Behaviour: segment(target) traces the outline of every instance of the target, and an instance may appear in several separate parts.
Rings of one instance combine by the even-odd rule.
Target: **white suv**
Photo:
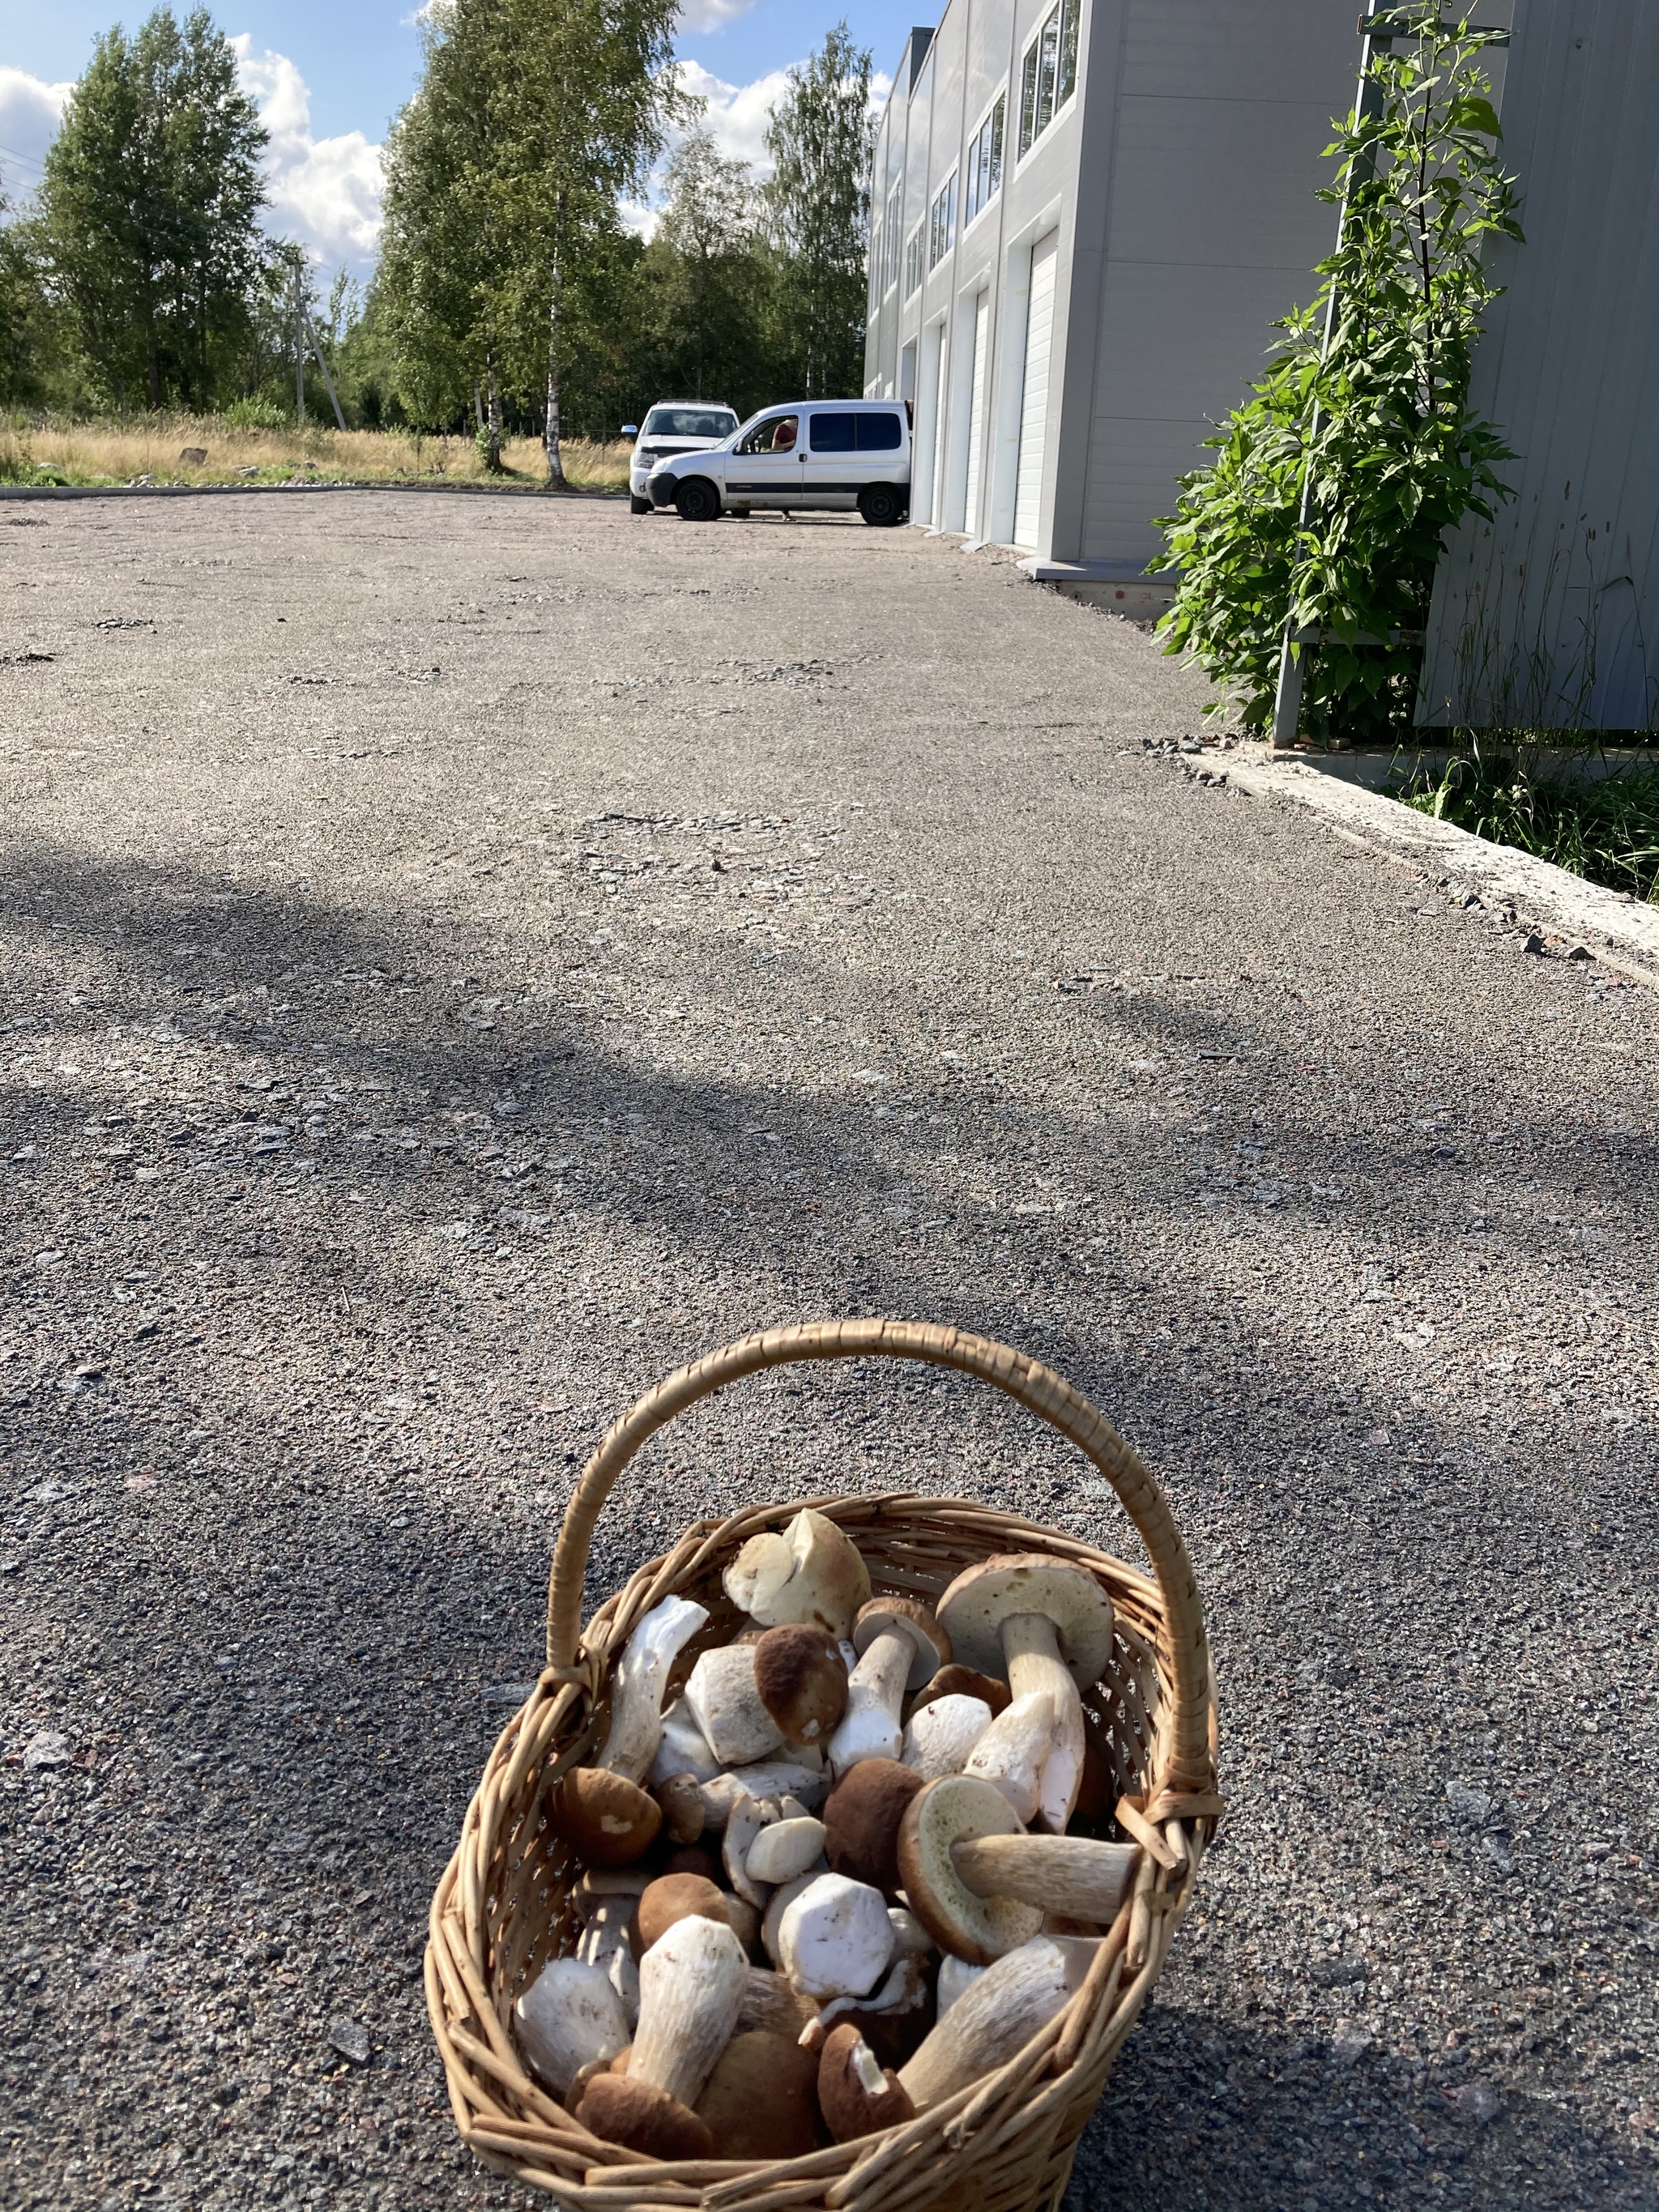
[[[647,482],[653,468],[664,459],[689,452],[706,450],[726,441],[738,428],[738,416],[728,405],[687,401],[658,403],[649,410],[630,458],[629,483],[632,513],[638,514],[652,512],[652,502],[646,495]]]
[[[726,512],[743,516],[757,509],[857,511],[873,526],[898,524],[908,512],[910,476],[909,409],[904,402],[865,400],[796,401],[765,410],[717,447],[662,461],[649,474],[646,489],[653,507],[673,507],[687,521],[712,521]]]

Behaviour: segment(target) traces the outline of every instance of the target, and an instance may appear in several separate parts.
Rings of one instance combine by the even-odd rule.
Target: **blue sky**
[[[239,49],[245,82],[260,105],[273,141],[270,159],[273,227],[305,239],[325,270],[344,264],[362,275],[372,264],[378,210],[379,149],[389,123],[416,83],[421,52],[411,0],[224,0],[215,16]],[[759,161],[765,117],[782,75],[844,16],[854,38],[870,47],[884,86],[913,21],[932,19],[866,0],[684,0],[678,48],[689,84],[708,98],[711,125],[731,153]],[[125,9],[94,0],[50,0],[45,5],[0,0],[0,175],[14,199],[33,185],[68,88],[84,69],[96,36],[117,20],[133,28],[148,10],[147,0]]]

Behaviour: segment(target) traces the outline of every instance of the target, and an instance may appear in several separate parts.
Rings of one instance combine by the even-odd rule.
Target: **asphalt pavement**
[[[1193,775],[1199,690],[1140,630],[1030,586],[1007,561],[842,519],[687,526],[620,504],[318,493],[0,506],[0,2197],[17,2208],[471,2208],[530,2203],[458,2150],[418,1984],[427,1901],[493,1735],[539,1665],[547,1551],[575,1469],[614,1414],[680,1359],[770,1322],[869,1312],[958,1322],[1039,1354],[1097,1400],[1158,1468],[1193,1553],[1216,1647],[1227,1819],[1158,1992],[1084,2142],[1068,2206],[1247,2212],[1279,2208],[1656,2206],[1655,1863],[1656,1000],[1642,986],[1547,948],[1304,811]],[[974,1491],[1134,1554],[1121,1517],[1073,1457],[954,1377],[836,1370],[757,1381],[659,1438],[601,1525],[595,1596],[703,1510],[842,1486]]]

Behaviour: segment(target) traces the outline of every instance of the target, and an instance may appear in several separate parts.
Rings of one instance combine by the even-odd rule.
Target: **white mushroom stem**
[[[1085,1723],[1080,1695],[1076,1680],[1060,1656],[1055,1626],[1045,1613],[1012,1614],[1002,1622],[1001,1635],[1008,1681],[1015,1698],[1045,1692],[1054,1700],[1054,1723],[1053,1742],[1041,1777],[1037,1816],[1054,1835],[1064,1834],[1073,1811],[1081,1784],[1085,1746]]]
[[[941,1959],[936,1982],[936,2019],[942,2020],[945,2014],[988,1969],[947,1954]]]
[[[1139,1848],[1079,1836],[1032,1835],[989,1835],[956,1843],[951,1852],[953,1863],[967,1887],[981,1897],[1006,1896],[1039,1907],[1052,1915],[1106,1925],[1114,1918],[1127,1890]]]
[[[629,2063],[629,2076],[647,2081],[688,2106],[694,2106],[734,2028],[747,1987],[750,1963],[730,1926],[694,1915],[673,1923],[640,1961],[641,2008]]]
[[[915,1641],[902,1632],[889,1630],[873,1638],[849,1676],[847,1709],[827,1747],[831,1768],[837,1779],[855,1764],[875,1756],[897,1759],[905,1735],[901,1717],[907,1682],[917,1651]]]
[[[628,2042],[628,2025],[621,2001],[601,1966],[567,1957],[550,1961],[514,2008],[519,2045],[538,2075],[561,2097],[565,2096],[580,2069],[592,2062],[611,2057]]]
[[[890,1964],[895,1938],[880,1891],[831,1872],[817,1877],[786,1907],[778,1927],[779,1961],[798,1990],[820,1999],[842,1995],[862,1996],[873,1988]]]
[[[700,1656],[685,1686],[684,1703],[711,1749],[726,1766],[762,1759],[781,1747],[785,1738],[762,1701],[756,1682],[755,1647],[750,1644],[714,1648]]]
[[[1054,1740],[1054,1700],[1045,1690],[1016,1698],[991,1723],[967,1758],[963,1772],[993,1784],[1002,1794],[1022,1824],[1030,1821],[1040,1802],[1042,1778]]]
[[[806,1807],[818,1802],[826,1792],[826,1777],[787,1762],[760,1762],[733,1773],[724,1773],[701,1783],[689,1774],[675,1775],[657,1788],[672,1839],[690,1844],[708,1831],[723,1832],[733,1807],[745,1793],[759,1800],[781,1800],[786,1794]]]
[[[771,1886],[793,1880],[817,1863],[823,1851],[826,1832],[823,1823],[810,1815],[796,1819],[780,1820],[763,1828],[750,1845],[744,1864],[750,1881]]]
[[[993,1720],[990,1707],[983,1699],[957,1693],[939,1698],[914,1712],[904,1730],[902,1761],[927,1781],[961,1771]]]
[[[897,2076],[918,2112],[943,2100],[1012,2058],[1032,2036],[1062,2008],[1071,1993],[1070,1962],[1056,1943],[1042,1937],[1015,1948],[987,1969],[951,2006]]]
[[[653,1788],[673,1777],[689,1773],[699,1781],[708,1781],[722,1771],[725,1763],[715,1756],[682,1696],[662,1716],[662,1734],[648,1775],[649,1784]]]
[[[745,1790],[732,1806],[727,1820],[722,1849],[723,1866],[734,1890],[759,1913],[763,1912],[769,1893],[769,1886],[750,1875],[748,1863],[751,1844],[777,1817],[776,1800],[757,1800]]]
[[[613,1675],[611,1723],[604,1748],[592,1764],[639,1783],[652,1766],[662,1734],[661,1711],[671,1669],[681,1650],[708,1620],[708,1609],[678,1595],[666,1600],[647,1613],[634,1629]]]
[[[629,1942],[629,1927],[637,1900],[631,1895],[602,1899],[590,1917],[577,1945],[576,1959],[582,1963],[597,1966],[603,1971],[621,2002],[629,2027],[638,2017],[640,1990],[638,1971]]]
[[[799,2039],[803,2049],[819,2050],[830,2032],[842,2018],[856,2015],[860,2022],[871,2014],[900,2014],[916,2010],[927,2001],[928,1992],[926,1970],[921,1960],[912,1955],[897,1958],[879,1989],[867,1996],[842,1996],[822,2003],[814,2023]]]

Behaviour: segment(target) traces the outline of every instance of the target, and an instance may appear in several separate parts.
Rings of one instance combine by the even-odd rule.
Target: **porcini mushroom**
[[[759,2029],[797,2041],[817,2016],[818,2008],[815,1999],[796,1990],[783,1973],[750,1966],[737,2022],[737,2033]]]
[[[757,1644],[736,1644],[707,1650],[698,1658],[685,1686],[684,1703],[714,1753],[728,1767],[762,1759],[781,1747],[784,1735],[763,1702],[756,1681]]]
[[[768,1629],[753,1646],[753,1680],[761,1702],[784,1739],[795,1743],[814,1744],[828,1739],[844,1715],[848,1694],[848,1674],[836,1639],[814,1623],[791,1623]]]
[[[974,1982],[989,1970],[946,1954],[941,1960],[936,1979],[935,2001],[936,2019],[942,2019],[946,2011],[964,1995]]]
[[[641,2008],[629,2065],[629,2078],[647,2081],[688,2106],[694,2106],[719,2055],[732,2033],[744,1996],[750,1966],[737,1937],[725,1922],[694,1916],[678,1921],[646,1951],[640,1962]]]
[[[897,2076],[919,2112],[1006,2062],[1065,2005],[1076,1985],[1074,1965],[1057,1944],[1041,1936],[1011,1951],[986,1970],[951,2006]]]
[[[638,1783],[651,1767],[660,1741],[662,1702],[673,1662],[684,1645],[708,1620],[708,1609],[689,1600],[673,1595],[644,1615],[631,1634],[612,1676],[611,1721],[604,1747],[592,1765]]]
[[[1041,1805],[1043,1779],[1055,1748],[1056,1724],[1054,1697],[1045,1689],[1018,1697],[992,1722],[965,1760],[963,1772],[991,1782],[1000,1790],[1022,1825],[1035,1817]]]
[[[662,1821],[662,1810],[656,1799],[621,1773],[589,1767],[569,1770],[556,1784],[549,1801],[549,1816],[555,1829],[588,1865],[605,1868],[627,1865],[642,1857],[655,1838]]]
[[[514,2026],[520,2047],[536,2074],[561,2098],[566,2095],[580,2069],[596,2060],[608,2059],[628,2043],[629,2029],[621,2001],[602,1966],[568,1957],[551,1960],[514,2005]]]
[[[744,1869],[751,1882],[775,1885],[792,1881],[814,1865],[823,1853],[826,1831],[823,1822],[809,1815],[793,1820],[781,1820],[762,1828],[749,1846]]]
[[[1021,1830],[1001,1790],[993,1783],[963,1774],[927,1784],[908,1808],[898,1838],[898,1862],[908,1904],[945,1952],[986,1965],[1036,1936],[1047,1912],[1058,1912],[1099,1925],[1111,1920],[1122,1899],[1137,1854],[1135,1848],[1080,1837],[1026,1835]]]
[[[844,1996],[828,2000],[820,2007],[817,2020],[800,2039],[805,2048],[819,2048],[831,2030],[845,2021],[858,2029],[884,2065],[896,2066],[907,2060],[919,2046],[933,2023],[933,2009],[927,1972],[920,1958],[904,1955],[896,1960],[878,1989],[865,1997]]]
[[[1054,1740],[1042,1771],[1037,1812],[1050,1832],[1063,1834],[1074,1808],[1082,1777],[1085,1734],[1079,1689],[1097,1683],[1111,1655],[1114,1622],[1110,1599],[1092,1574],[1042,1553],[994,1556],[958,1576],[940,1599],[937,1612],[961,1662],[988,1672],[1001,1663],[1017,1702],[1030,1693],[1045,1692],[1054,1700]]]
[[[881,1892],[834,1873],[817,1876],[782,1913],[778,1932],[780,1963],[797,1988],[819,1999],[846,1994],[863,1996],[874,1987],[889,1965],[895,1939]]]
[[[632,2074],[600,2073],[588,2081],[575,2114],[577,2123],[599,2139],[629,2148],[648,2158],[668,2160],[709,2159],[714,2154],[714,2139],[705,2123],[684,2104],[653,2084]]]
[[[931,1702],[917,1709],[905,1725],[901,1761],[927,1781],[962,1771],[969,1757],[993,1723],[990,1705],[978,1698],[957,1694]]]
[[[633,1895],[602,1899],[592,1912],[579,1939],[575,1956],[581,1962],[599,1966],[616,1991],[629,2025],[637,2018],[639,2001],[638,1972],[629,1933],[637,1904]]]
[[[633,1939],[635,1958],[642,1958],[678,1921],[695,1915],[729,1926],[725,1895],[715,1883],[695,1874],[665,1875],[651,1882],[639,1899],[633,1918]]]
[[[737,2033],[720,2056],[695,2111],[711,2132],[717,2157],[730,2160],[784,2160],[808,2154],[817,2145],[815,2097],[818,2071],[817,2059],[790,2037],[757,2030]]]
[[[662,1734],[647,1778],[653,1789],[672,1777],[688,1772],[699,1781],[708,1781],[723,1771],[723,1762],[716,1758],[690,1713],[683,1694],[661,1716]]]
[[[782,1916],[797,1896],[804,1893],[825,1869],[820,1868],[807,1870],[794,1879],[778,1887],[769,1899],[762,1920],[762,1945],[768,1956],[776,1964],[781,1961],[780,1933]]]
[[[847,1712],[828,1742],[831,1769],[838,1778],[860,1761],[872,1758],[897,1759],[904,1741],[901,1716],[907,1691],[919,1687],[951,1658],[951,1643],[931,1612],[915,1601],[895,1597],[875,1598],[860,1610],[852,1638],[860,1657],[849,1679]]]
[[[687,1844],[704,1838],[708,1831],[723,1832],[733,1805],[746,1793],[759,1801],[792,1796],[805,1808],[819,1803],[827,1785],[826,1778],[820,1772],[790,1761],[761,1761],[735,1774],[724,1772],[704,1783],[688,1773],[672,1777],[657,1785],[656,1795],[664,1809],[665,1832],[672,1842]]]
[[[857,1610],[870,1596],[869,1573],[856,1547],[836,1523],[815,1510],[803,1508],[781,1532],[765,1532],[749,1540],[724,1573],[724,1587],[732,1603],[765,1627],[801,1621],[816,1624],[839,1638],[846,1637]]]
[[[723,1844],[723,1866],[734,1890],[759,1912],[763,1911],[769,1895],[769,1889],[750,1874],[747,1861],[752,1845],[769,1824],[775,1820],[778,1808],[775,1800],[757,1800],[746,1792],[733,1805],[728,1817]]]
[[[853,1766],[830,1795],[824,1806],[825,1854],[833,1870],[891,1894],[902,1885],[896,1853],[899,1828],[909,1803],[924,1785],[921,1775],[890,1758],[871,1758]]]
[[[907,1722],[927,1705],[946,1697],[962,1695],[979,1698],[988,1705],[994,1717],[1011,1702],[1012,1693],[1006,1682],[954,1661],[939,1670],[936,1675],[910,1697],[906,1708]]]
[[[910,2098],[892,2070],[884,2069],[856,2027],[844,2023],[834,2028],[824,2043],[817,2069],[817,2096],[824,2120],[836,2142],[842,2142],[906,2123],[915,2112]]]

